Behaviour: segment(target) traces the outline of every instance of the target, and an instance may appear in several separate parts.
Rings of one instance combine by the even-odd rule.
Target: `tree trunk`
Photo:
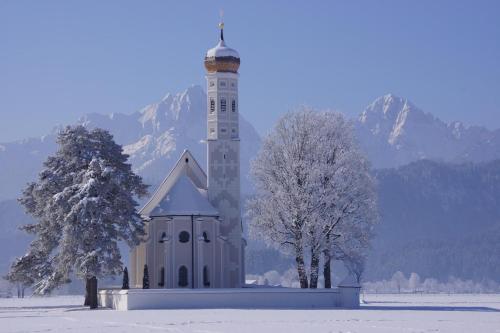
[[[318,253],[315,253],[318,251],[311,250],[311,255],[310,284],[309,288],[316,289],[317,287],[318,278],[319,274],[319,257]]]
[[[295,256],[299,278],[300,286],[302,288],[308,288],[308,280],[305,268],[304,258],[303,255],[303,251],[299,243],[295,245]]]
[[[85,295],[84,306],[90,306],[90,284],[91,284],[90,280],[91,280],[90,278],[86,278],[85,283]]]
[[[90,288],[89,303],[90,309],[96,309],[98,306],[97,290],[98,286],[98,282],[96,277],[92,277],[90,280]]]
[[[323,271],[325,288],[331,288],[331,259],[330,250],[328,247],[323,251],[324,259],[324,264]]]

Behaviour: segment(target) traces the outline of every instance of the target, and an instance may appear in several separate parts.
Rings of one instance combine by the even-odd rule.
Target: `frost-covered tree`
[[[391,283],[394,287],[395,291],[396,289],[399,294],[402,290],[404,290],[408,284],[408,281],[405,276],[401,271],[397,271],[392,277],[391,279]]]
[[[139,243],[140,239],[144,234],[143,223],[136,211],[137,203],[134,198],[146,195],[147,186],[143,184],[141,178],[132,172],[130,164],[126,163],[128,156],[122,153],[122,148],[114,142],[112,135],[101,129],[87,130],[84,126],[66,127],[59,133],[57,141],[59,145],[58,151],[47,159],[37,181],[28,184],[20,201],[28,213],[35,218],[36,223],[22,227],[35,236],[25,256],[18,259],[11,268],[11,274],[21,274],[33,280],[35,293],[46,294],[68,281],[72,273],[86,281],[86,290],[97,291],[97,278],[115,275],[122,273],[122,263],[118,243],[121,239],[132,246]],[[90,295],[92,299],[86,298],[86,305],[90,301],[95,303],[97,295]]]
[[[294,254],[301,288],[317,288],[321,253],[325,256],[325,282],[330,283],[330,259],[342,255],[342,259],[357,258],[365,253],[371,233],[372,225],[376,220],[375,195],[367,161],[360,152],[354,139],[351,126],[341,114],[333,112],[316,112],[304,109],[286,115],[280,120],[272,133],[263,140],[262,147],[252,166],[252,172],[257,192],[255,198],[249,201],[248,212],[252,222],[251,227],[253,234],[260,238],[264,237],[267,243]],[[310,257],[310,277],[306,275],[305,257]]]
[[[351,124],[346,120],[342,114],[333,112],[326,112],[317,116],[320,120],[315,129],[315,134],[320,142],[312,152],[316,154],[312,167],[316,171],[313,175],[316,180],[317,190],[312,200],[317,203],[311,226],[311,231],[307,234],[310,239],[308,243],[312,246],[311,257],[317,264],[321,250],[324,258],[323,274],[326,288],[331,288],[331,259],[342,260],[349,271],[359,282],[363,271],[366,254],[372,235],[373,226],[377,221],[376,193],[368,162],[360,150],[354,136]],[[311,265],[311,286],[317,286],[318,265]]]
[[[409,278],[409,288],[413,293],[417,292],[420,287],[421,283],[420,282],[420,277],[417,273],[413,272],[412,272]]]

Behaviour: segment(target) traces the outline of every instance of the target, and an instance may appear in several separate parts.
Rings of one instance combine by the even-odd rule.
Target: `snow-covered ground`
[[[12,299],[0,299],[0,332],[159,332],[273,332],[315,332],[382,332],[386,333],[397,332],[500,332],[500,295],[363,295],[364,302],[360,310],[226,310],[141,310],[124,312],[102,309],[91,311],[81,306],[83,298],[74,296],[42,298]]]

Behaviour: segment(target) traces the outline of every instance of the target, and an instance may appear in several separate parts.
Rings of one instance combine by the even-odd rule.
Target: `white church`
[[[148,267],[150,288],[238,288],[244,286],[244,247],[245,241],[242,237],[242,225],[240,207],[240,151],[238,103],[238,72],[240,61],[238,52],[226,46],[223,34],[223,23],[220,23],[220,41],[215,47],[207,51],[204,62],[207,73],[207,175],[190,152],[185,150],[173,168],[139,213],[145,221],[147,234],[144,242],[132,250],[130,262],[131,287],[142,288],[144,265]]]
[[[244,252],[245,242],[242,231],[240,192],[240,152],[238,104],[238,71],[240,63],[239,53],[225,45],[222,23],[220,23],[220,42],[206,53],[204,63],[207,73],[207,175],[189,151],[184,151],[170,172],[140,212],[146,226],[146,236],[141,244],[132,249],[130,259],[130,289],[105,288],[98,291],[99,306],[120,310],[154,309],[215,308],[359,308],[359,284],[348,277],[336,288],[318,289],[306,289],[245,285]],[[142,289],[142,284],[145,264],[148,268],[149,289]]]

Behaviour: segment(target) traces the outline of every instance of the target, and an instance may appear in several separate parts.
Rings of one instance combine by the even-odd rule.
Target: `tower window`
[[[189,242],[190,236],[190,234],[186,231],[182,231],[179,235],[179,242],[184,243],[185,243]]]
[[[214,81],[210,81],[209,86],[212,87],[215,85]]]
[[[209,271],[208,265],[207,267],[206,264],[203,268],[203,284],[205,287],[209,287],[210,286]]]
[[[179,274],[178,279],[178,283],[179,287],[184,287],[188,286],[188,270],[186,266],[180,266],[178,274]]]
[[[220,84],[221,87],[226,87],[226,82],[225,81],[221,81]]]
[[[231,108],[232,112],[236,112],[236,101],[234,100],[232,100]]]
[[[225,128],[221,128],[221,133],[226,133],[227,130]]]
[[[185,158],[185,162],[188,163],[189,162],[189,158]]]
[[[210,243],[210,238],[209,240],[208,234],[205,230],[202,235],[203,239],[204,242],[206,243]]]
[[[214,113],[215,111],[215,101],[212,97],[210,100],[210,113]]]
[[[221,106],[221,112],[225,112],[226,110],[226,100],[225,98],[221,98],[220,102]]]

